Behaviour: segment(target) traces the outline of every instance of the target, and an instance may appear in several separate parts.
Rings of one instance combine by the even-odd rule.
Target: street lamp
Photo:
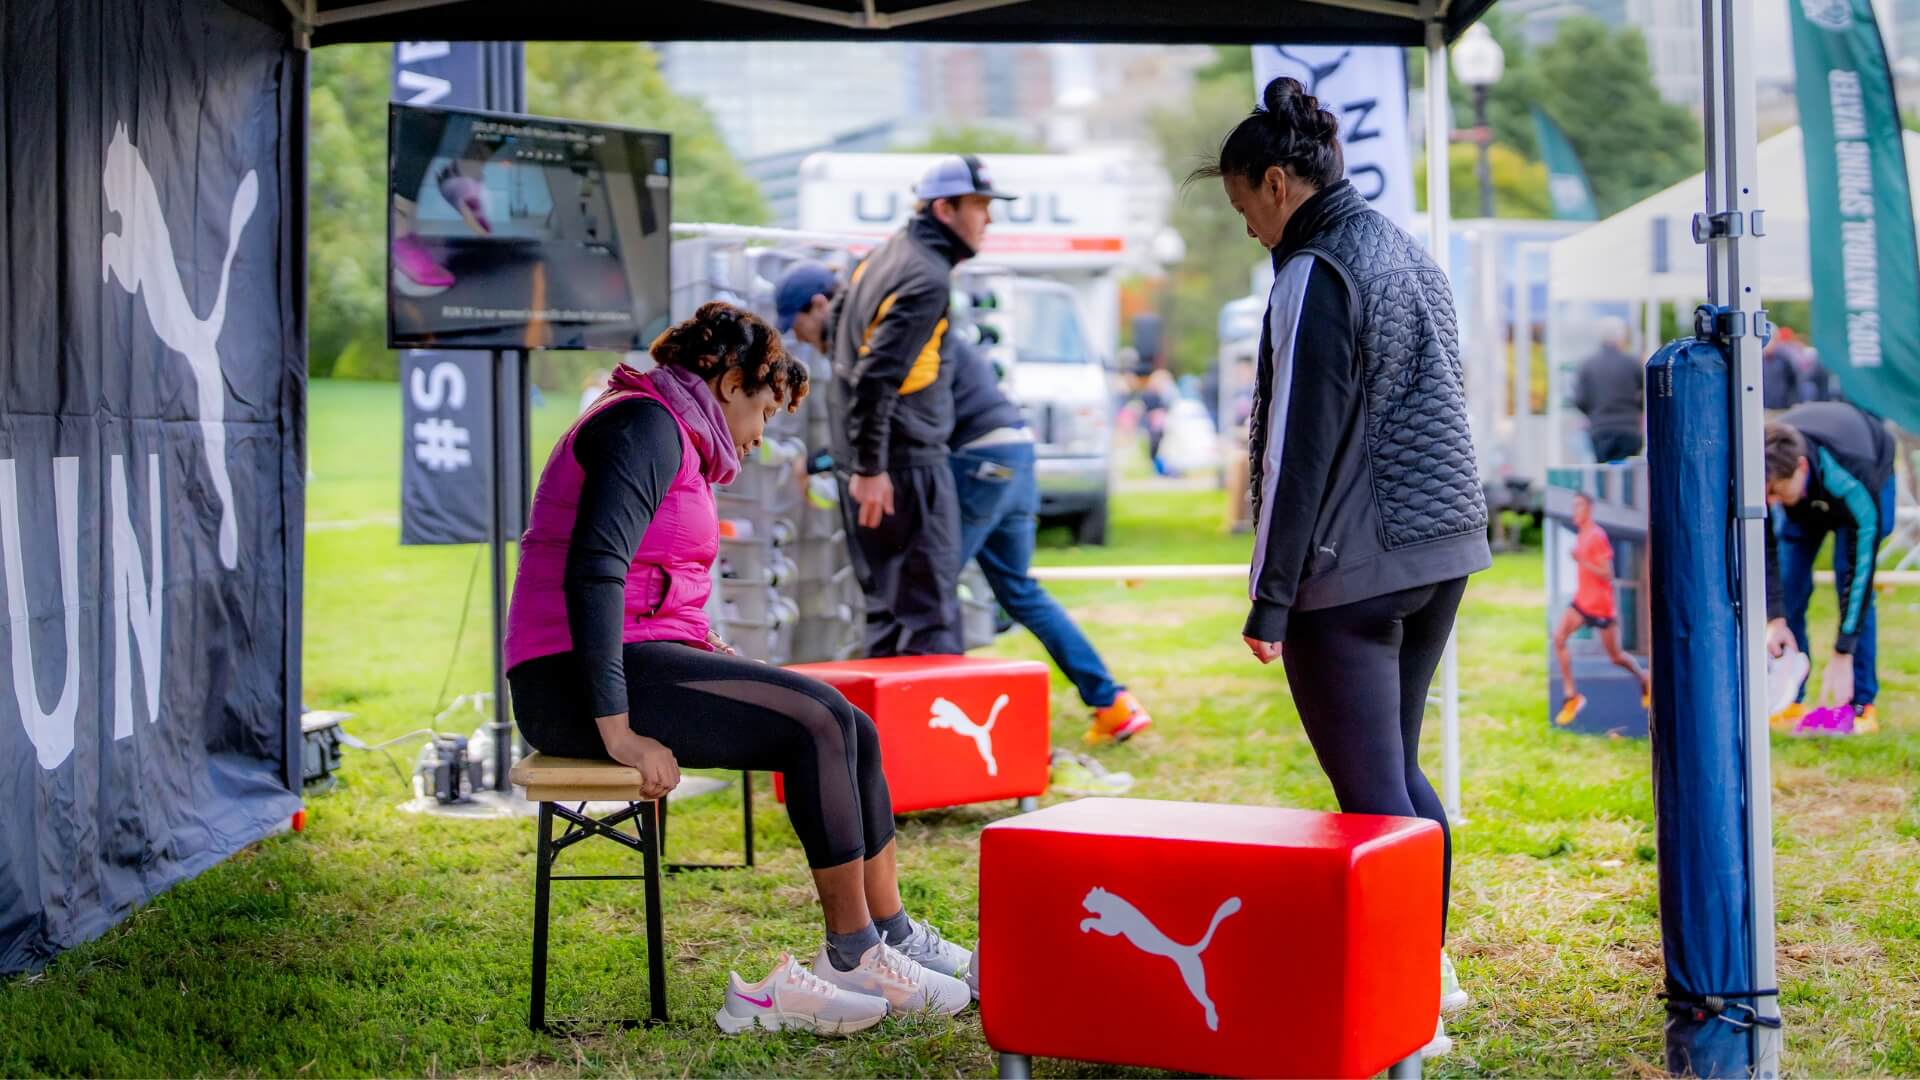
[[[1491,139],[1486,107],[1489,88],[1499,81],[1504,71],[1504,52],[1484,23],[1475,23],[1454,47],[1452,56],[1453,72],[1460,82],[1471,89],[1473,96],[1478,152],[1476,170],[1480,196],[1480,213],[1483,218],[1493,218],[1494,210],[1489,156]]]

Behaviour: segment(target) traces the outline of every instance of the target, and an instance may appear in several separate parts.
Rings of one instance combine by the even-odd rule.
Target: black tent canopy
[[[467,40],[635,40],[742,39],[799,40],[881,36],[897,40],[1036,41],[1165,44],[1259,43],[1281,38],[1298,43],[1375,44],[1420,47],[1429,44],[1428,23],[1439,25],[1446,41],[1452,41],[1492,6],[1494,0],[1270,0],[1264,3],[1235,0],[947,0],[678,0],[667,3],[609,3],[604,0],[547,0],[534,20],[522,0],[285,0],[296,21],[310,28],[312,44],[456,38]]]

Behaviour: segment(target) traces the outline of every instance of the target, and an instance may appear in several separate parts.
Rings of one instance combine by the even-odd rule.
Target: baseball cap
[[[914,190],[915,197],[923,201],[972,195],[978,195],[1000,200],[1011,200],[1017,197],[994,189],[989,169],[977,156],[969,154],[943,157],[932,165],[923,175]]]
[[[808,260],[796,263],[781,275],[775,287],[775,302],[778,327],[782,334],[791,330],[797,314],[809,306],[815,296],[831,296],[837,291],[838,281],[834,271],[822,263]]]

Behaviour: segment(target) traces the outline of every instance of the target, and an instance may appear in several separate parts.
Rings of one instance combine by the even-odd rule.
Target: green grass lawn
[[[0,983],[0,1074],[337,1076],[341,1074],[990,1075],[994,1064],[972,1011],[955,1021],[905,1020],[845,1041],[794,1035],[721,1038],[711,1021],[729,967],[755,978],[781,948],[811,955],[821,935],[804,861],[783,813],[757,817],[760,869],[671,878],[666,885],[672,1024],[660,1030],[558,1038],[525,1030],[533,832],[527,822],[465,823],[398,813],[406,792],[385,759],[350,755],[342,788],[314,800],[306,833],[274,837],[155,900],[99,941],[69,952],[41,974]],[[1506,556],[1471,585],[1461,624],[1465,808],[1471,820],[1458,829],[1452,948],[1476,1005],[1451,1026],[1457,1051],[1429,1067],[1437,1074],[1599,1075],[1657,1073],[1662,1057],[1661,973],[1647,744],[1554,734],[1546,726],[1542,560],[1535,552]],[[1789,1071],[1814,1076],[1920,1073],[1920,730],[1920,592],[1882,594],[1883,735],[1854,741],[1774,742],[1780,960]],[[398,387],[324,382],[313,385],[305,617],[306,703],[357,712],[349,730],[371,742],[423,727],[451,695],[489,687],[487,578],[476,549],[397,546]],[[1154,730],[1105,758],[1139,778],[1139,796],[1333,808],[1278,671],[1257,666],[1241,646],[1242,589],[1230,581],[1125,586],[1075,583],[1055,590],[1157,717]],[[551,1016],[643,1016],[645,960],[638,883],[565,884],[555,890]],[[1110,549],[1044,551],[1047,562],[1215,562],[1246,558],[1247,541],[1222,534],[1217,493],[1131,493],[1116,505]],[[964,942],[973,936],[977,832],[1010,805],[910,816],[899,832],[908,906]],[[724,855],[737,838],[737,796],[714,795],[675,809],[674,856]],[[1058,677],[1053,697],[1055,741],[1077,743],[1085,711]],[[575,872],[620,872],[619,851],[586,844]],[[534,430],[543,449],[568,418],[565,401],[542,411]],[[995,646],[1004,655],[1044,658],[1033,638],[1018,630]],[[1112,1070],[1043,1061],[1042,1075],[1100,1075]],[[1424,757],[1438,777],[1437,731]],[[1286,955],[1262,958],[1285,981]],[[466,601],[472,610],[456,651],[455,634]],[[1814,618],[1831,626],[1830,596]]]

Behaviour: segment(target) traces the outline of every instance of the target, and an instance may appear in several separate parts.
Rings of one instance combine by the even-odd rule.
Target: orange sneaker
[[[1783,732],[1790,732],[1794,730],[1805,715],[1807,710],[1802,703],[1795,702],[1789,704],[1770,716],[1770,725],[1773,730]]]
[[[1152,722],[1148,713],[1130,692],[1121,691],[1111,705],[1094,710],[1092,722],[1083,739],[1089,745],[1099,745],[1109,742],[1123,742],[1149,727]]]
[[[1854,735],[1867,735],[1876,734],[1879,729],[1876,706],[1872,704],[1856,707],[1853,731]]]
[[[1570,726],[1579,713],[1583,710],[1587,702],[1583,695],[1575,694],[1566,699],[1562,708],[1554,719],[1556,725],[1562,727]]]

